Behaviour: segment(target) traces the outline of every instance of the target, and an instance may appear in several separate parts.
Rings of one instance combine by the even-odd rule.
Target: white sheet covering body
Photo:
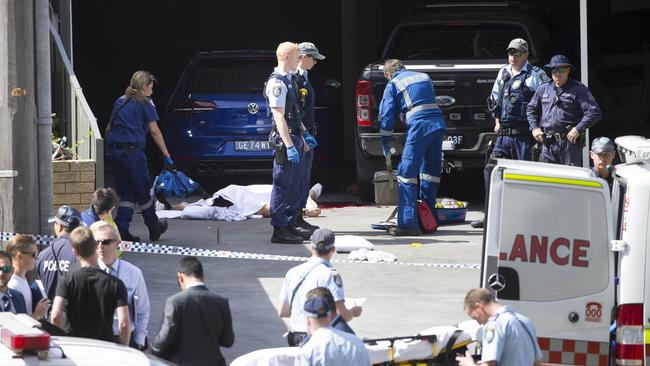
[[[221,197],[233,203],[233,206],[228,208],[244,216],[249,216],[256,213],[266,204],[270,204],[272,189],[272,185],[261,184],[259,185],[250,185],[246,186],[236,185],[230,185],[214,193],[213,198]],[[309,196],[306,206],[308,208],[316,208],[317,204]],[[211,198],[207,200],[212,204]]]
[[[296,366],[301,365],[300,351],[300,347],[283,347],[281,348],[274,348],[258,350],[241,356],[235,359],[229,366]]]

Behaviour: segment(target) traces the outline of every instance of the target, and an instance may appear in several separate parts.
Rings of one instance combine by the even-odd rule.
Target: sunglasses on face
[[[96,242],[102,245],[109,245],[118,242],[118,240],[116,239],[106,239],[102,240],[97,240]]]
[[[0,267],[0,272],[3,273],[10,273],[12,270],[12,266],[10,265],[7,265]]]
[[[553,68],[551,71],[552,74],[563,73],[567,70],[567,67],[559,67],[557,68]]]
[[[511,49],[507,51],[508,55],[512,56],[519,57],[523,54],[521,51],[515,49]]]
[[[31,257],[35,258],[37,257],[37,253],[35,252],[23,252],[21,251],[20,253],[31,256]]]

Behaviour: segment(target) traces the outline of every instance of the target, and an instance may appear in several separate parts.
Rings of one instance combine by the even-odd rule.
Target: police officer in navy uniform
[[[302,207],[299,206],[301,200],[305,154],[309,150],[309,146],[305,141],[303,134],[305,130],[301,121],[302,113],[300,105],[299,88],[294,78],[298,63],[299,56],[297,43],[285,42],[279,45],[276,51],[278,65],[270,76],[266,83],[265,94],[273,119],[273,128],[270,139],[275,147],[273,167],[273,185],[270,204],[271,218],[271,224],[274,228],[271,242],[276,243],[297,244],[309,238],[314,231],[296,224],[295,220],[296,216],[301,214]]]
[[[593,163],[592,174],[595,177],[599,177],[607,181],[609,185],[610,193],[613,185],[613,176],[614,168],[612,164],[615,157],[616,147],[615,143],[610,139],[606,137],[600,137],[593,139],[590,151],[590,157]]]
[[[398,190],[399,194],[398,215],[398,226],[389,230],[390,235],[420,235],[416,201],[420,199],[427,203],[437,219],[436,198],[441,175],[442,142],[446,132],[446,127],[441,109],[438,106],[432,82],[427,74],[407,71],[401,61],[393,59],[385,60],[383,71],[388,80],[379,109],[381,124],[380,132],[383,149],[386,156],[390,153],[390,142],[392,138],[395,120],[398,116],[404,120],[408,127],[405,144],[398,170]],[[418,176],[420,184],[418,190]]]
[[[488,107],[495,121],[494,131],[498,136],[490,156],[493,159],[502,158],[520,160],[531,160],[531,154],[530,150],[533,142],[528,130],[529,125],[527,120],[526,111],[528,103],[537,89],[541,84],[550,80],[544,71],[528,62],[529,51],[528,44],[524,39],[516,38],[511,41],[506,49],[508,56],[508,64],[500,69],[488,100]],[[484,172],[485,185],[486,191],[491,170],[486,166]],[[484,225],[483,219],[471,223],[472,227],[478,228]]]
[[[503,306],[496,301],[492,292],[486,289],[472,289],[467,293],[464,303],[464,310],[469,316],[480,324],[485,325],[482,329],[481,365],[502,366],[540,365],[543,355],[537,341],[536,332],[534,327],[528,318],[516,312],[508,306]],[[465,356],[460,356],[455,359],[460,366],[476,365],[468,350]]]
[[[301,175],[301,187],[302,191],[298,207],[291,208],[299,213],[294,219],[293,224],[311,231],[318,229],[318,226],[312,225],[304,220],[302,214],[302,208],[305,207],[310,192],[312,166],[314,155],[314,149],[318,144],[315,137],[317,133],[317,127],[315,121],[315,91],[308,77],[308,73],[316,64],[318,60],[324,60],[325,56],[321,54],[314,44],[310,42],[303,42],[298,45],[299,49],[299,61],[296,76],[296,80],[299,88],[300,102],[302,110],[302,122],[306,130],[304,133],[305,140],[309,146],[309,151],[305,152],[303,156],[303,171]]]
[[[140,241],[139,237],[133,236],[129,231],[129,227],[136,204],[140,209],[145,223],[149,230],[149,236],[152,241],[156,241],[167,229],[167,221],[159,220],[155,212],[154,200],[151,192],[152,184],[148,174],[147,159],[144,151],[147,133],[149,132],[165,158],[165,164],[168,168],[173,169],[173,162],[167,149],[161,132],[157,124],[158,116],[156,108],[150,97],[153,92],[154,76],[147,71],[137,71],[133,75],[124,95],[118,98],[115,102],[107,130],[107,144],[106,157],[113,169],[115,188],[121,199],[115,220],[122,240],[131,241]]]
[[[527,111],[529,128],[534,138],[543,145],[540,154],[540,161],[550,163],[578,166],[582,166],[582,148],[584,144],[584,134],[586,129],[591,127],[601,119],[601,110],[595,99],[587,87],[581,83],[569,78],[569,73],[574,67],[565,55],[555,55],[545,67],[551,70],[552,81],[541,85],[529,103]]]

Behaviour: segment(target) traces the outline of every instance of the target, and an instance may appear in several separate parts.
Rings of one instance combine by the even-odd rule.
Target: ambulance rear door
[[[483,286],[495,291],[500,302],[509,305],[531,319],[536,328],[539,342],[547,362],[562,364],[607,364],[609,329],[612,309],[615,305],[614,258],[609,248],[612,232],[610,193],[606,182],[593,176],[584,168],[507,160],[499,160],[491,176],[482,278]]]

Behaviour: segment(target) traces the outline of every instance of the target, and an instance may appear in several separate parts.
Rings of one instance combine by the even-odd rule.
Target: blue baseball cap
[[[70,206],[64,205],[59,208],[55,216],[48,219],[48,222],[53,223],[55,222],[70,229],[73,229],[81,225],[82,223],[81,215],[78,210]]]
[[[320,60],[324,60],[325,56],[321,54],[320,55],[318,48],[313,44],[315,43],[307,42],[303,42],[298,45],[299,49],[299,54],[303,54],[314,57],[315,59]]]
[[[305,303],[303,307],[304,313],[305,311],[305,316],[312,318],[325,318],[334,310],[329,307],[326,298],[318,296],[320,297],[309,298]]]
[[[323,251],[332,249],[334,247],[335,239],[335,235],[332,230],[323,228],[318,228],[320,229],[315,230],[311,237],[312,247],[318,250]]]
[[[546,67],[544,68],[551,69],[564,66],[569,67],[573,69],[574,67],[569,61],[569,59],[565,56],[560,54],[552,57],[550,63],[544,66]]]
[[[592,143],[591,147],[591,151],[597,154],[599,154],[603,152],[610,152],[614,153],[616,149],[614,142],[610,139],[606,137],[598,137],[593,140]]]

